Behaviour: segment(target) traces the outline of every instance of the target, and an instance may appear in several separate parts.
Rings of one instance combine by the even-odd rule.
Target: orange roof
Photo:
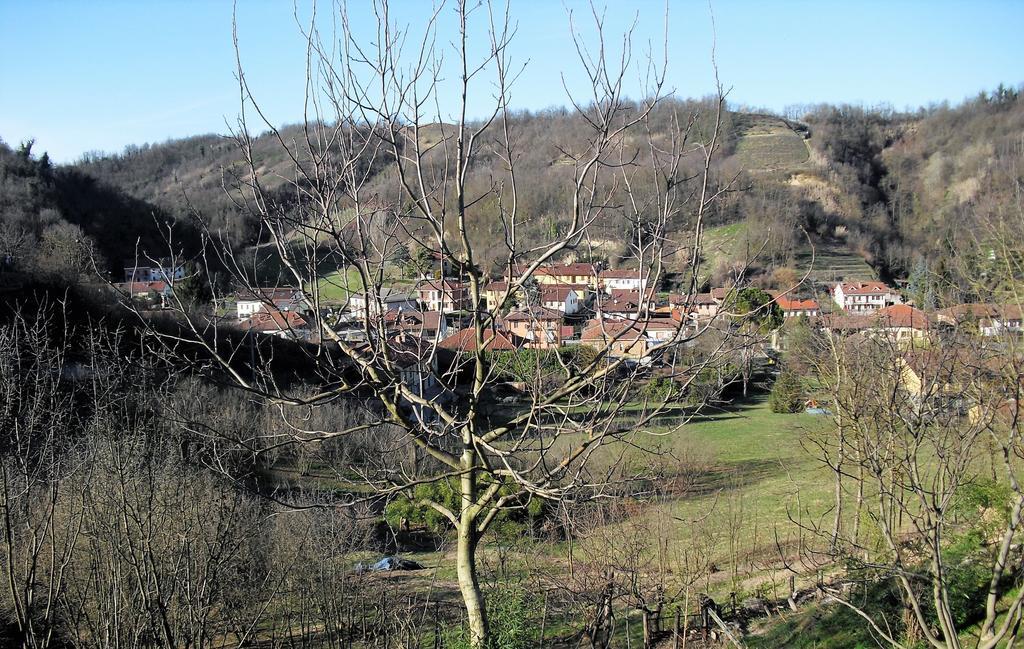
[[[168,284],[163,281],[153,281],[149,282],[130,282],[115,284],[116,287],[132,295],[136,295],[144,293],[153,292],[162,293],[168,289]]]
[[[583,263],[572,263],[570,264],[558,264],[545,266],[541,266],[537,269],[536,274],[542,274],[552,276],[591,276],[595,275],[595,270],[593,264]]]
[[[284,331],[308,328],[308,323],[301,315],[293,311],[280,311],[275,309],[258,311],[242,323],[244,328],[262,332]]]
[[[840,282],[844,295],[858,295],[881,294],[892,292],[895,290],[882,282],[872,281],[856,281],[852,282]]]
[[[977,303],[967,303],[953,306],[937,311],[935,315],[958,322],[971,317],[977,319],[1000,318],[1013,320],[1022,319],[1022,310],[1019,305],[1011,304]]]
[[[566,300],[570,291],[574,292],[579,296],[584,294],[588,287],[574,284],[546,284],[540,286],[540,302],[547,302],[555,301],[560,302]]]
[[[908,305],[901,304],[885,307],[866,317],[874,319],[879,326],[890,328],[909,328],[923,330],[929,329],[929,318],[927,314],[919,309]]]
[[[581,340],[604,340],[608,338],[635,340],[644,336],[644,333],[640,325],[634,321],[630,320],[600,321],[592,320],[592,324],[588,324],[584,329],[581,335]]]
[[[783,311],[791,311],[818,310],[819,306],[816,300],[810,299],[793,299],[783,296],[775,297],[775,301]]]

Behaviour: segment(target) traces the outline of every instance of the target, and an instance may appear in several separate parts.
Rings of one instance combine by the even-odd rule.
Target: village
[[[476,309],[487,319],[482,349],[492,352],[584,346],[608,350],[608,355],[649,362],[656,349],[667,342],[684,343],[705,327],[724,328],[734,326],[736,296],[746,287],[741,285],[723,286],[689,295],[657,289],[644,269],[603,269],[588,263],[517,265],[503,277],[495,278],[480,287],[481,304],[473,306],[468,283],[443,271],[418,277],[411,289],[383,288],[376,294],[353,290],[341,304],[319,304],[319,320],[330,326],[336,339],[358,344],[374,331],[403,342],[415,339],[420,350],[434,347],[456,353],[477,352],[477,340],[471,317]],[[788,325],[800,321],[817,330],[836,334],[880,336],[908,346],[955,329],[987,337],[1023,329],[1021,308],[1013,304],[963,303],[927,312],[905,300],[899,289],[876,280],[843,280],[825,285],[765,291],[782,323],[756,343],[761,349],[782,350]],[[295,287],[253,287],[225,297],[214,309],[220,322],[240,331],[297,341],[320,342],[321,334],[316,331],[313,292]],[[114,285],[121,294],[152,310],[168,306],[174,294],[174,285],[188,275],[183,264],[125,267],[125,282]]]

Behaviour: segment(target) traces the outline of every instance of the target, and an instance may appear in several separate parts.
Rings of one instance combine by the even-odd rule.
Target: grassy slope
[[[804,166],[809,160],[809,150],[803,138],[792,130],[783,120],[773,116],[753,114],[735,114],[733,118],[736,126],[738,138],[736,142],[734,154],[744,169],[755,172],[794,171]]]
[[[811,270],[811,279],[820,282],[830,282],[846,279],[863,279],[868,280],[876,278],[876,273],[864,259],[852,251],[846,246],[841,244],[820,242],[815,244],[813,251],[808,245],[803,252],[797,256],[797,267],[801,273]]]

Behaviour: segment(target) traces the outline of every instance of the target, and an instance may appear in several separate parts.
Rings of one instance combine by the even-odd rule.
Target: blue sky
[[[11,145],[31,136],[58,161],[70,161],[87,151],[118,151],[127,145],[224,130],[239,112],[231,34],[231,0],[0,0],[0,137]],[[787,105],[818,102],[887,103],[899,109],[946,100],[954,103],[1003,82],[1015,86],[1024,81],[1024,2],[1015,0],[947,1],[802,1],[768,2],[713,0],[719,72],[734,104],[781,110]],[[238,0],[239,33],[243,62],[258,98],[276,124],[300,120],[304,64],[304,48],[292,17],[292,1]],[[528,66],[513,90],[512,103],[515,108],[536,109],[567,104],[560,74],[578,80],[579,68],[568,35],[567,7],[585,13],[587,4],[575,1],[512,0],[512,12],[519,29],[512,56]],[[681,96],[703,96],[712,91],[710,14],[707,1],[669,0],[669,82]],[[637,18],[636,45],[661,44],[665,1],[606,2],[608,28],[620,31]],[[420,26],[431,6],[427,0],[393,0],[394,20]],[[349,1],[355,27],[369,38],[375,34],[376,21],[366,0]],[[453,35],[452,11],[445,10],[440,35],[446,43]],[[308,0],[298,0],[303,14]]]

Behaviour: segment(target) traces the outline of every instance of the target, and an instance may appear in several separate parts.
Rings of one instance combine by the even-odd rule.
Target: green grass
[[[754,172],[789,171],[800,168],[809,161],[809,150],[803,138],[788,127],[784,121],[777,117],[766,115],[738,113],[733,116],[737,134],[734,155],[744,169]]]
[[[741,258],[741,252],[738,245],[747,229],[746,221],[741,221],[724,225],[710,227],[705,230],[703,236],[702,251],[703,259],[701,267],[701,273],[702,279],[707,279],[715,269],[719,260],[723,259],[728,261]]]
[[[317,282],[321,303],[343,303],[347,300],[350,293],[359,291],[362,287],[362,282],[359,273],[353,268],[342,270],[337,270],[321,276]]]
[[[351,267],[346,269],[330,270],[324,270],[317,282],[321,302],[325,304],[341,304],[347,301],[350,294],[362,290],[363,286],[359,272]],[[384,286],[402,290],[411,287],[411,282],[402,280],[400,271],[396,268],[389,265],[385,270]]]

